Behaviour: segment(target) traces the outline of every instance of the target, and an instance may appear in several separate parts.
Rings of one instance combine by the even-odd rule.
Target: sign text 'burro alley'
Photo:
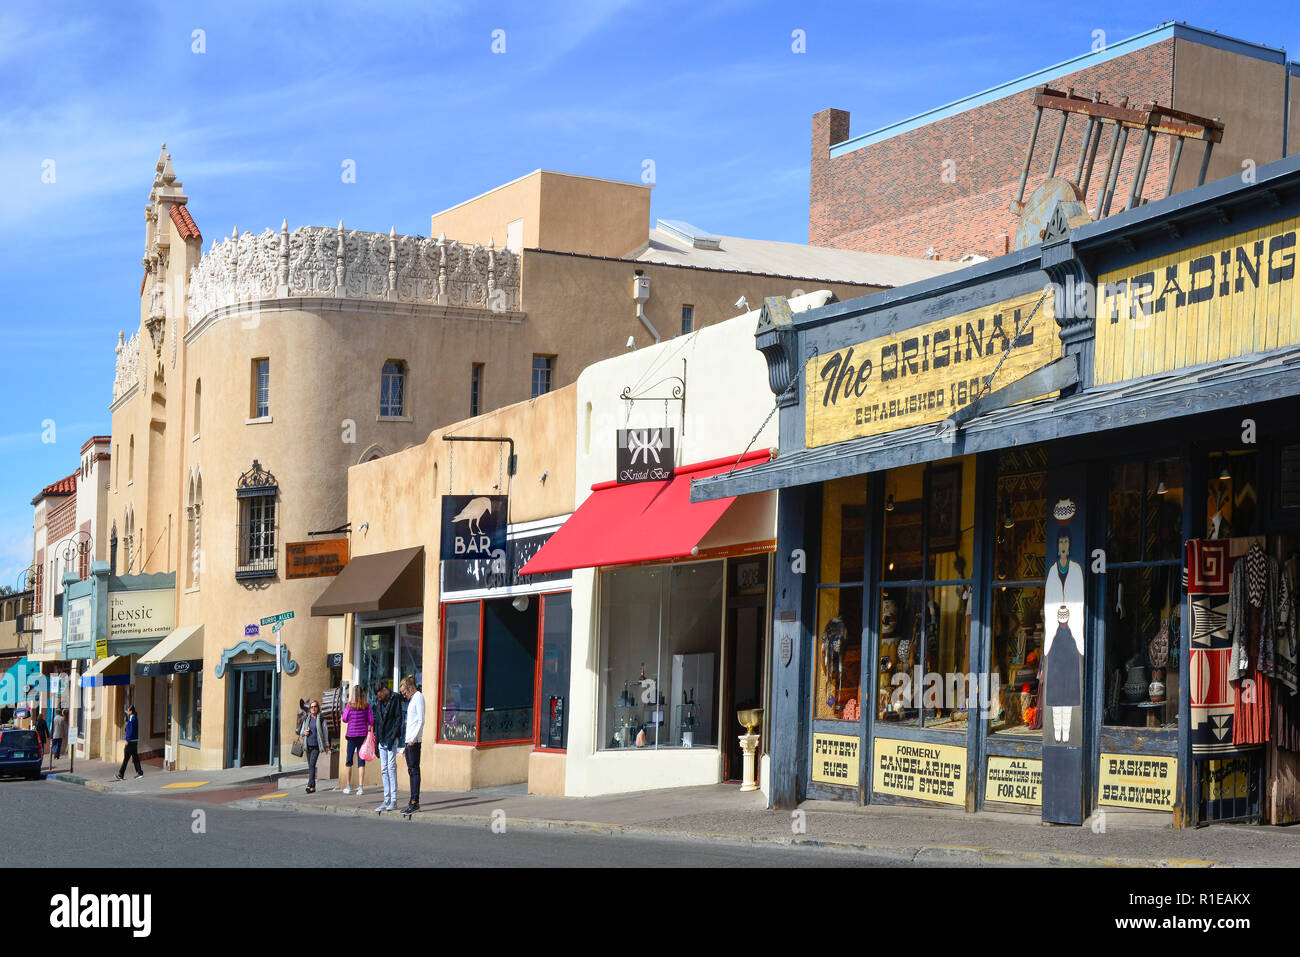
[[[1053,297],[1036,290],[1012,299],[892,333],[809,359],[805,368],[806,446],[811,447],[941,421],[980,396],[986,387],[999,388],[1047,364],[1059,356],[1060,344],[1053,316]],[[996,381],[989,381],[996,369]]]

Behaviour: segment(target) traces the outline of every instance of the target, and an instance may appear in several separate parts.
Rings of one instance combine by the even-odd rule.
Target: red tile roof
[[[32,499],[31,504],[36,506],[42,498],[49,496],[66,496],[75,494],[77,483],[77,473],[75,472],[68,476],[43,488],[39,494]]]
[[[170,217],[177,228],[182,240],[197,239],[202,240],[200,231],[191,215],[186,207],[182,205],[172,205],[170,209]]]

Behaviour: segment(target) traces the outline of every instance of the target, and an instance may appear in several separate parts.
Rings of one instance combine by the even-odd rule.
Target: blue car
[[[29,778],[37,778],[41,777],[42,748],[36,731],[4,728],[0,730],[0,774],[20,774]]]

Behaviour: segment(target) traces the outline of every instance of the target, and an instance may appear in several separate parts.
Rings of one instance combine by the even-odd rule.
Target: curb
[[[541,831],[551,830],[578,833],[665,839],[686,839],[760,847],[800,847],[873,854],[906,863],[941,863],[971,866],[1068,866],[1181,869],[1231,866],[1218,861],[1188,858],[1140,858],[1104,856],[1065,851],[1017,851],[984,846],[938,845],[904,846],[794,837],[788,838],[748,837],[732,833],[677,830],[574,820],[531,818],[510,818],[508,826]],[[249,809],[273,809],[378,819],[386,816],[370,810],[271,799],[252,802],[234,802],[229,806]],[[418,819],[421,823],[479,827],[490,826],[492,820],[481,816],[422,812]],[[390,812],[389,819],[398,816]]]
[[[153,793],[118,789],[111,786],[117,782],[92,779],[67,772],[43,775],[46,780],[55,780],[83,786],[102,793],[112,793],[127,796],[138,796],[142,794]],[[229,782],[222,782],[221,787],[239,787],[244,785],[262,783],[276,783],[285,772],[264,774]]]

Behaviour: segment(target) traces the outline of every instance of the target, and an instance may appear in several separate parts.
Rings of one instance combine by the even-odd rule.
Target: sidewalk
[[[1300,828],[1230,826],[1174,831],[1167,816],[1108,808],[1105,833],[1094,833],[1091,828],[1043,825],[1036,815],[1007,812],[968,814],[955,810],[881,806],[861,807],[846,802],[808,801],[796,812],[767,810],[761,792],[741,793],[733,784],[582,798],[528,795],[515,788],[460,792],[427,792],[413,821],[486,827],[518,827],[765,844],[792,844],[865,851],[909,862],[942,862],[979,865],[1198,867],[1219,866],[1294,866],[1300,863]],[[302,784],[285,781],[274,793],[231,806],[262,810],[277,808],[404,821],[397,813],[374,814],[382,795],[368,791],[361,799],[332,788],[305,795]],[[408,792],[398,791],[403,805]]]
[[[163,789],[174,790],[229,787],[254,782],[272,783],[281,776],[307,772],[305,763],[284,764],[281,773],[268,766],[197,771],[163,771],[161,758],[141,761],[145,777],[137,779],[133,765],[129,766],[123,781],[114,780],[121,762],[77,759],[70,771],[67,755],[54,762],[54,771],[50,772],[48,755],[44,767],[47,778],[86,786],[95,790],[118,794],[156,794]]]

